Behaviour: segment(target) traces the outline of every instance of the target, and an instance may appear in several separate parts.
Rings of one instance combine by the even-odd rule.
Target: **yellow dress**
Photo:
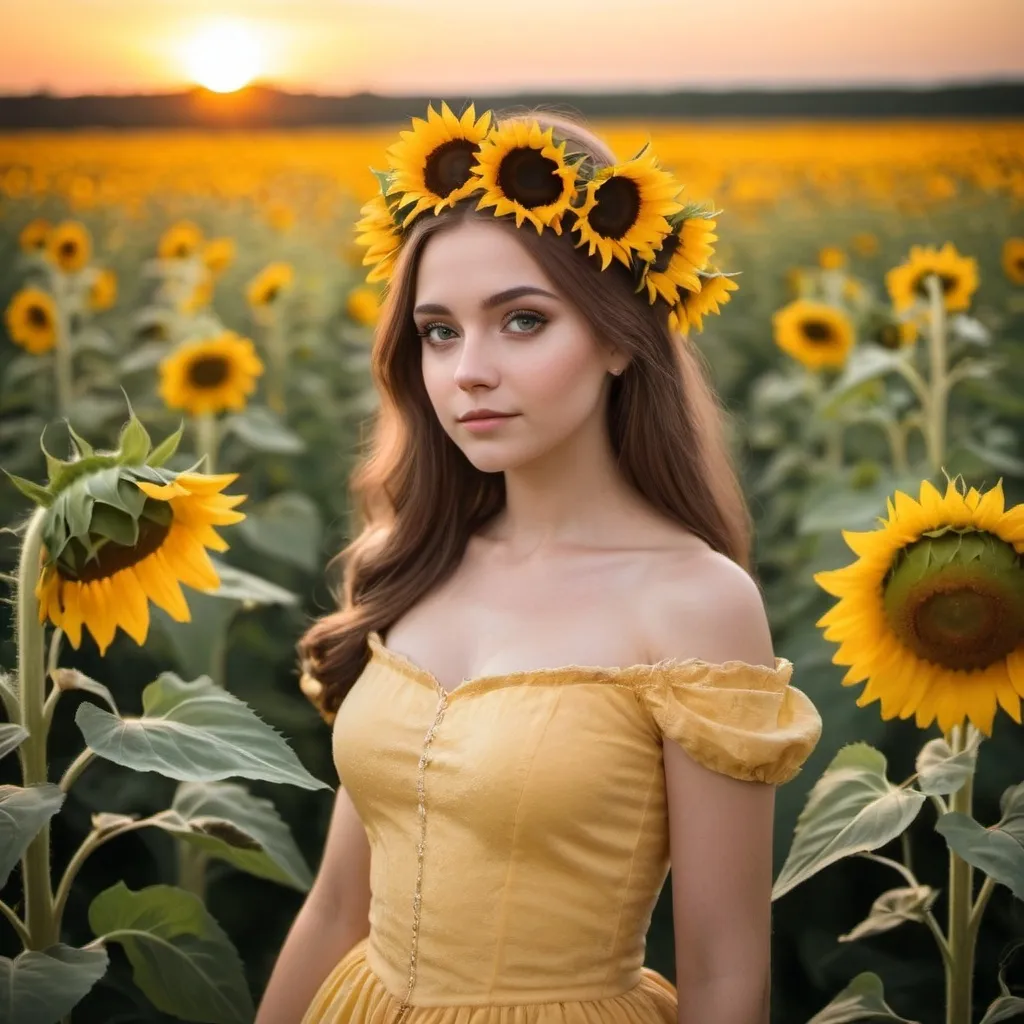
[[[662,739],[676,740],[702,765],[737,778],[782,784],[795,775],[821,735],[821,718],[806,694],[789,684],[793,665],[780,657],[772,668],[733,661],[717,665],[693,659],[619,668],[571,666],[475,678],[447,693],[432,674],[385,646],[377,632],[369,634],[370,660],[340,707],[333,728],[334,763],[367,831],[371,852],[370,932],[330,972],[305,1013],[304,1024],[676,1024],[678,1004],[674,985],[644,965],[646,933],[670,865]]]

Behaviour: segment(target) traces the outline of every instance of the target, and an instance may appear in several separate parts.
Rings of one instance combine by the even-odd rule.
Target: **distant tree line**
[[[275,128],[392,123],[422,114],[428,101],[446,100],[456,110],[473,100],[479,109],[525,106],[569,109],[588,117],[632,117],[686,119],[757,118],[847,119],[912,118],[1002,119],[1024,117],[1024,81],[923,89],[870,88],[808,91],[750,90],[723,92],[697,91],[609,93],[563,93],[555,92],[491,95],[383,96],[367,93],[339,96],[291,93],[257,84],[234,94],[218,94],[199,88],[173,94],[56,96],[46,93],[0,97],[0,129],[141,128]]]

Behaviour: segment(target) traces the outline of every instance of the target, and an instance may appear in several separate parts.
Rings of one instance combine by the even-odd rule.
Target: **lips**
[[[468,422],[473,420],[503,418],[509,418],[515,414],[506,414],[489,410],[476,410],[466,414],[459,418],[459,422]]]

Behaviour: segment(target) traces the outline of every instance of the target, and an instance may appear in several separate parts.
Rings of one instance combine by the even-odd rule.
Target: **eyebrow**
[[[524,285],[511,288],[495,294],[484,300],[481,304],[482,310],[488,310],[518,298],[528,295],[539,295],[558,300],[558,296],[542,288]],[[441,304],[427,303],[416,306],[414,310],[414,314],[433,314],[450,315],[452,310]]]

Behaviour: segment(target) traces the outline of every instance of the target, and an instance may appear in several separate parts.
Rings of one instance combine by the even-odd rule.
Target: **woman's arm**
[[[762,783],[743,781],[704,767],[689,756],[678,742],[665,738],[664,757],[668,809],[679,1016],[679,1024],[769,1024],[772,860],[775,786]],[[775,665],[770,632],[760,592],[746,571],[724,557],[710,552],[658,586],[647,617],[647,632],[654,659],[696,657],[718,664],[735,659],[753,665]]]
[[[316,879],[286,938],[260,1003],[255,1024],[298,1024],[320,986],[332,969],[369,931],[370,887],[369,883],[370,849],[364,828],[346,791],[339,786],[321,864]]]

